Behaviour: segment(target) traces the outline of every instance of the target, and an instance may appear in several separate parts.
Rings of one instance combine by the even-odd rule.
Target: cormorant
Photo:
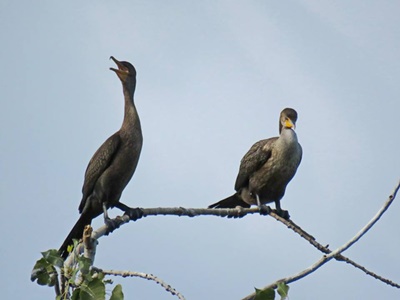
[[[209,206],[209,208],[234,208],[238,206],[247,208],[254,204],[258,205],[275,202],[276,210],[279,215],[287,219],[289,218],[288,212],[281,209],[280,200],[284,196],[286,187],[295,174],[302,158],[302,149],[297,139],[297,136],[294,130],[297,117],[297,113],[294,109],[286,108],[280,113],[279,126],[280,136],[267,139],[261,140],[254,144],[242,159],[236,181],[235,186],[236,193],[235,194]]]
[[[91,159],[87,167],[82,192],[83,196],[79,207],[80,217],[60,248],[59,252],[64,259],[68,256],[67,247],[72,244],[72,239],[81,239],[85,225],[90,225],[92,220],[104,212],[104,218],[106,223],[112,223],[107,214],[107,208],[118,207],[132,218],[139,213],[137,210],[129,207],[119,201],[121,194],[133,175],[135,171],[141,151],[143,140],[139,117],[134,102],[134,95],[136,84],[136,71],[133,65],[128,62],[116,60],[113,56],[109,57],[116,63],[117,69],[109,68],[116,73],[122,83],[125,104],[124,107],[124,117],[122,125],[120,129],[106,140],[95,153]]]

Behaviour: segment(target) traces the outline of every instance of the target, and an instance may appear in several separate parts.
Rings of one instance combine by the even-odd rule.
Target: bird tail
[[[68,246],[73,244],[73,239],[79,239],[82,237],[85,226],[91,224],[91,218],[89,218],[84,214],[82,214],[70,232],[61,246],[59,250],[59,252],[63,259],[67,258],[69,254],[67,250]]]
[[[235,208],[236,206],[240,206],[246,208],[250,207],[250,205],[242,200],[242,199],[238,193],[236,193],[218,202],[217,202],[207,207],[210,208]]]

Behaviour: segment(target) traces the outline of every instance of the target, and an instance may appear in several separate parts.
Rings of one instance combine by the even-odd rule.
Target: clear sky
[[[297,134],[303,149],[303,160],[282,201],[282,207],[289,210],[293,220],[323,243],[334,249],[349,240],[379,209],[399,179],[400,43],[400,2],[396,1],[139,1],[2,1],[0,5],[0,88],[2,108],[0,112],[0,201],[1,207],[0,288],[3,299],[53,299],[54,290],[30,282],[30,272],[41,251],[58,248],[77,219],[84,171],[91,156],[106,138],[120,128],[123,112],[122,86],[115,74],[107,69],[114,64],[107,59],[111,55],[136,65],[138,81],[135,99],[142,123],[144,144],[137,171],[120,199],[129,206],[152,207],[203,207],[232,194],[240,160],[255,141],[278,135],[278,115],[284,107],[293,107],[298,111]],[[125,269],[151,273],[165,280],[189,299],[238,299],[275,280],[301,271],[321,257],[321,253],[272,218],[255,215],[237,221],[213,217],[150,217],[127,225],[99,242],[95,265],[105,269]],[[343,263],[332,261],[313,274],[289,286],[291,299],[398,299],[400,292]],[[399,198],[371,231],[344,254],[378,274],[399,282],[399,202]],[[127,299],[175,299],[157,284],[140,279],[122,279],[115,282],[121,282]],[[95,227],[103,223],[100,218],[94,222]]]

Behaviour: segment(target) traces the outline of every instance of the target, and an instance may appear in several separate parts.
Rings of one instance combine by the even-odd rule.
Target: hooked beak
[[[294,130],[295,129],[295,125],[291,120],[290,118],[286,118],[285,123],[284,121],[284,126],[287,128],[293,129]]]
[[[129,74],[129,72],[128,70],[122,63],[112,56],[110,56],[110,59],[114,61],[118,68],[118,69],[110,67],[110,70],[114,71],[120,79],[120,80],[125,81]]]

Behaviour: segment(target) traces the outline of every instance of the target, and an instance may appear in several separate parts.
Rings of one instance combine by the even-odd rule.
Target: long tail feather
[[[83,236],[83,231],[86,225],[90,225],[92,219],[87,216],[83,214],[82,214],[72,229],[63,243],[59,250],[60,255],[65,259],[68,255],[68,251],[67,250],[68,246],[73,244],[73,239],[79,239]]]
[[[240,206],[246,208],[250,207],[250,205],[243,201],[240,196],[236,193],[218,202],[217,202],[207,207],[210,208],[235,208],[236,206]]]

